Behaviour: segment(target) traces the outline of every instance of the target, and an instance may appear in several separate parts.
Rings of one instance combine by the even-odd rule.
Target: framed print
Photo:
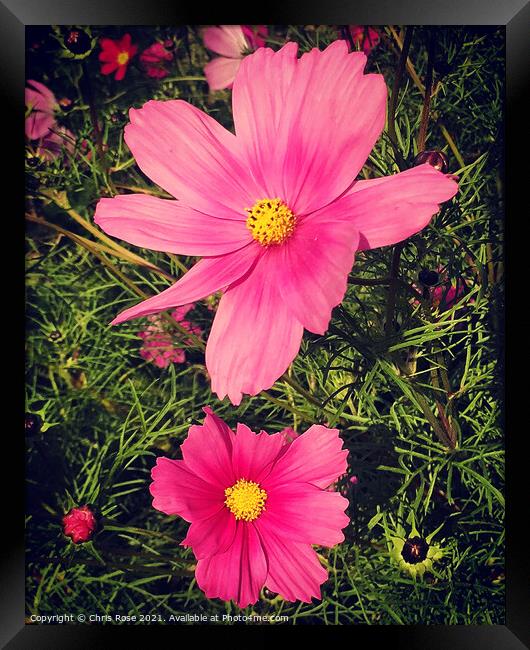
[[[19,460],[19,478],[7,484],[11,522],[25,520],[25,531],[13,530],[5,552],[1,636],[6,648],[81,648],[132,633],[238,636],[247,639],[314,634],[320,642],[373,640],[402,648],[525,648],[529,641],[524,489],[517,482],[518,438],[507,434],[505,286],[511,268],[511,220],[525,167],[514,161],[523,144],[529,7],[522,1],[482,7],[472,1],[425,7],[417,3],[285,8],[255,15],[202,15],[163,3],[1,3],[2,83],[6,91],[8,150],[24,169],[25,261],[25,445],[14,443],[8,457]]]

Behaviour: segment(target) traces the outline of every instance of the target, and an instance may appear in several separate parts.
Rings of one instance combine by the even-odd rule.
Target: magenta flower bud
[[[70,537],[75,544],[86,542],[90,540],[97,526],[97,522],[94,513],[86,504],[85,506],[72,508],[62,519],[64,535]]]

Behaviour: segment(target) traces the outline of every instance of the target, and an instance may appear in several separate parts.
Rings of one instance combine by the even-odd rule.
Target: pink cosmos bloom
[[[371,52],[374,47],[379,43],[380,39],[379,32],[376,30],[369,26],[357,25],[350,25],[349,29],[354,43],[357,46],[367,55]]]
[[[160,457],[152,471],[153,482],[150,487],[154,507],[167,514],[180,516],[192,524],[182,545],[191,547],[198,561],[195,574],[198,585],[208,597],[235,601],[240,608],[255,603],[263,586],[291,601],[311,602],[311,597],[320,598],[320,586],[328,577],[311,544],[331,547],[345,540],[342,530],[350,521],[344,511],[349,503],[339,493],[324,490],[347,468],[347,450],[343,450],[337,430],[315,424],[290,444],[286,445],[282,434],[253,433],[245,424],[237,424],[236,434],[206,406],[204,425],[190,427],[187,439],[182,445],[183,461]]]
[[[36,140],[41,138],[48,133],[55,123],[54,111],[58,108],[57,101],[52,91],[43,84],[37,81],[31,80],[27,80],[28,87],[25,88],[25,101],[27,116],[25,119],[25,133],[27,138],[31,140]]]
[[[442,203],[457,193],[457,183],[426,163],[388,177],[354,181],[384,127],[387,89],[382,74],[362,74],[367,57],[361,52],[348,53],[347,43],[340,39],[322,51],[315,49],[297,59],[297,44],[289,42],[277,52],[263,47],[244,59],[234,85],[232,99],[235,135],[197,108],[182,100],[150,101],[140,109],[130,109],[130,123],[125,129],[125,140],[142,171],[179,201],[165,200],[141,193],[100,199],[94,221],[108,234],[153,250],[205,257],[175,284],[159,294],[121,313],[111,324],[172,308],[224,290],[206,346],[206,363],[213,391],[239,405],[244,393],[253,395],[271,387],[290,365],[299,350],[304,328],[319,335],[326,332],[333,308],[343,300],[356,251],[389,245],[403,240],[425,227]]]
[[[97,526],[96,519],[91,509],[87,505],[73,508],[62,518],[63,528],[63,533],[67,536],[71,538],[74,543],[83,543],[89,541],[93,534]]]
[[[464,283],[458,279],[454,281],[448,278],[442,267],[439,267],[436,273],[440,275],[439,283],[435,286],[429,287],[431,302],[432,306],[443,311],[451,309],[466,292],[466,287]],[[413,285],[418,291],[422,291],[422,286]],[[419,300],[413,300],[414,306],[419,304]],[[475,299],[471,298],[469,302],[473,303]]]
[[[284,444],[289,444],[295,440],[299,435],[295,430],[290,427],[288,427],[283,429],[280,433],[284,438]]]
[[[138,336],[144,340],[140,353],[145,360],[150,361],[159,368],[164,368],[168,367],[170,363],[185,363],[186,357],[184,349],[176,347],[174,338],[170,332],[165,329],[163,320],[158,316],[154,315],[148,317],[150,324],[147,329],[138,333]],[[201,335],[202,331],[199,327],[194,325],[189,321],[184,319],[187,313],[194,307],[193,303],[176,308],[171,314],[171,317],[189,331],[197,335]],[[190,339],[185,343],[191,343]]]
[[[211,91],[219,90],[232,87],[236,75],[244,56],[253,50],[264,45],[264,39],[268,34],[267,26],[261,25],[257,26],[239,25],[223,25],[218,27],[209,27],[204,30],[203,35],[204,44],[207,48],[220,55],[207,63],[204,69],[205,75]]]
[[[452,285],[449,287],[442,285],[434,288],[432,292],[432,300],[433,306],[438,307],[443,303],[443,309],[446,310],[451,308],[465,292],[465,288],[460,284],[458,286]]]
[[[127,33],[120,40],[114,40],[107,38],[100,38],[101,51],[98,57],[102,63],[101,72],[104,76],[116,71],[114,78],[119,81],[123,79],[126,73],[128,65],[131,59],[137,52],[139,46],[131,44],[131,35]]]
[[[155,42],[140,54],[140,61],[146,70],[148,76],[155,78],[164,78],[169,74],[168,70],[163,65],[173,60],[173,54],[165,48],[163,44]]]

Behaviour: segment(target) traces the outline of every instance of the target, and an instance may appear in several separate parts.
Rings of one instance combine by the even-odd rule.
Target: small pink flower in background
[[[295,430],[290,427],[288,427],[284,429],[279,433],[284,437],[285,443],[283,444],[289,444],[295,440],[299,435]]]
[[[166,49],[164,45],[158,42],[155,42],[140,54],[140,61],[145,69],[148,76],[155,78],[165,78],[169,73],[165,66],[166,63],[173,61],[173,53]]]
[[[206,47],[220,56],[207,63],[204,69],[205,75],[211,91],[219,90],[232,87],[237,72],[244,57],[251,51],[263,46],[269,31],[265,25],[252,26],[244,25],[222,25],[204,29],[203,36],[204,43]]]
[[[73,154],[75,140],[75,136],[70,130],[57,124],[55,117],[55,112],[60,106],[52,91],[43,84],[33,80],[28,80],[25,92],[25,101],[27,115],[25,119],[25,129],[26,137],[30,140],[37,140],[35,153],[44,160],[50,161],[58,157],[64,149]]]
[[[126,73],[129,62],[138,50],[138,46],[131,43],[131,35],[127,33],[120,40],[114,40],[107,38],[100,38],[101,51],[98,58],[102,62],[101,73],[107,75],[117,71],[114,78],[119,81],[123,79]]]
[[[299,352],[304,329],[317,334],[326,333],[333,308],[343,300],[356,251],[395,244],[425,228],[442,203],[455,196],[459,185],[427,163],[393,175],[367,180],[355,180],[385,125],[387,87],[381,74],[363,74],[367,58],[362,52],[349,53],[346,42],[338,39],[323,51],[314,49],[297,59],[297,43],[289,42],[277,52],[263,47],[243,59],[232,92],[235,135],[193,105],[181,100],[149,101],[140,109],[132,109],[124,138],[142,171],[178,201],[138,193],[100,199],[94,220],[105,232],[142,248],[204,257],[173,286],[118,315],[111,324],[169,309],[223,291],[206,347],[206,365],[214,393],[239,405],[244,394],[254,395],[273,386]]]
[[[42,83],[34,80],[27,80],[28,87],[25,88],[25,102],[27,115],[25,119],[25,133],[27,138],[31,140],[37,140],[46,135],[55,124],[55,111],[58,107],[57,101],[52,91]]]
[[[367,55],[371,52],[374,47],[380,42],[380,36],[378,31],[369,26],[355,25],[350,25],[349,30],[355,45]]]
[[[270,435],[262,430],[258,435],[243,424],[238,424],[235,433],[206,406],[204,424],[191,426],[187,438],[181,446],[183,461],[159,457],[153,470],[150,491],[153,497],[153,507],[169,515],[178,515],[192,524],[182,545],[191,547],[198,561],[195,574],[198,585],[208,597],[235,601],[240,608],[256,602],[263,586],[290,601],[311,602],[312,598],[321,598],[320,586],[327,578],[327,572],[320,563],[312,545],[331,547],[345,540],[342,531],[350,522],[345,512],[349,502],[339,494],[325,490],[347,467],[347,450],[343,450],[338,430],[314,425],[287,446],[282,432]]]
[[[93,534],[97,526],[95,515],[89,507],[87,505],[73,508],[62,518],[63,527],[63,531],[65,535],[71,538],[74,543],[83,543],[89,541]]]
[[[429,271],[427,274],[435,279],[432,283],[427,280],[424,285],[430,293],[431,304],[435,308],[445,311],[453,307],[466,292],[466,286],[460,279],[453,280],[449,279],[441,266],[435,272]],[[422,287],[417,285],[413,285],[418,291],[422,292]],[[420,300],[413,300],[414,305],[418,305]],[[422,279],[422,274],[427,272],[423,271],[420,275],[420,283]],[[471,304],[475,299],[470,299]]]
[[[75,136],[70,130],[62,126],[58,126],[47,132],[47,133],[39,142],[36,153],[44,159],[50,161],[58,157],[64,149],[71,154],[73,153],[75,144]]]
[[[163,320],[158,315],[148,316],[150,323],[147,329],[138,333],[138,336],[143,339],[143,344],[139,354],[147,361],[149,361],[160,368],[164,368],[168,367],[170,363],[184,363],[186,359],[185,351],[181,348],[177,347],[173,335],[165,329]],[[171,317],[188,331],[197,335],[201,335],[202,331],[199,327],[194,325],[189,321],[184,319],[186,315],[194,306],[194,304],[189,304],[177,308],[171,313]],[[190,344],[193,343],[189,338],[185,343]]]
[[[461,282],[457,282],[448,286],[447,283],[438,286],[431,290],[431,300],[434,307],[440,308],[444,311],[451,308],[465,293],[465,287]]]
[[[266,25],[241,25],[241,28],[249,44],[251,49],[254,50],[265,45],[266,39],[268,35],[268,29]]]

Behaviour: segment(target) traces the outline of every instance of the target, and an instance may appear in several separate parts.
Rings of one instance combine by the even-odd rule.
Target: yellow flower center
[[[126,64],[129,59],[129,53],[125,51],[123,51],[118,54],[117,60],[118,64],[122,65]]]
[[[296,217],[287,205],[279,198],[265,199],[257,201],[252,208],[245,208],[249,215],[246,221],[247,228],[250,230],[254,239],[264,246],[268,246],[274,244],[280,244],[290,237],[294,231],[296,221]]]
[[[226,498],[224,503],[234,515],[237,520],[251,521],[257,518],[265,508],[265,502],[267,498],[267,494],[257,483],[243,479],[239,479],[233,486],[225,489]]]

